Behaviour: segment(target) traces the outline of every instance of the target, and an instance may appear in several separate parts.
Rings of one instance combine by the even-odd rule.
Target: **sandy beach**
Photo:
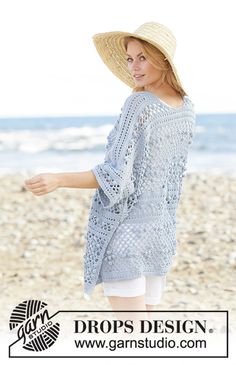
[[[96,287],[91,297],[84,297],[83,288],[83,270],[84,232],[87,222],[91,199],[94,193],[94,189],[68,189],[62,188],[43,196],[35,196],[24,188],[25,175],[1,175],[0,183],[1,214],[0,218],[1,232],[0,248],[1,282],[1,331],[7,332],[10,312],[17,304],[27,299],[38,299],[50,304],[51,311],[62,309],[66,310],[111,309],[100,284]],[[179,246],[171,269],[167,277],[167,284],[162,301],[156,309],[221,310],[229,310],[231,324],[235,323],[236,313],[236,223],[236,177],[220,175],[210,175],[203,173],[192,173],[185,176],[181,197],[177,213],[177,235]]]

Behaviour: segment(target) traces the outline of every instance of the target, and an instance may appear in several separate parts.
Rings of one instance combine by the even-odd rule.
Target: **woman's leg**
[[[109,296],[107,297],[113,310],[132,310],[130,311],[137,310],[141,310],[146,311],[145,298],[144,294],[140,296],[129,297],[113,296]],[[121,320],[131,318],[140,318],[140,315],[143,319],[147,319],[146,313],[138,312],[116,312],[116,316]]]
[[[156,319],[156,313],[150,312],[149,311],[155,310],[157,309],[156,305],[152,305],[146,304],[146,310],[148,311],[147,313],[149,320]]]
[[[146,299],[148,303],[153,303],[151,304],[146,304],[146,309],[148,312],[149,319],[157,319],[157,313],[151,311],[156,311],[158,305],[161,301],[166,284],[166,276],[151,275],[147,275],[149,276],[146,276]]]
[[[141,295],[141,296],[130,297],[112,296],[108,296],[108,299],[113,310],[136,311],[134,310],[140,311],[146,311],[145,299],[145,295]],[[133,322],[134,329],[135,329],[134,333],[139,333],[140,325],[140,320],[145,320],[149,318],[146,312],[116,312],[113,314],[117,317],[116,318],[123,321],[128,320]]]

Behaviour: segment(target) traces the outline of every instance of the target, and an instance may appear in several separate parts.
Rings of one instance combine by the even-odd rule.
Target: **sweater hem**
[[[118,278],[116,275],[116,278],[99,278],[95,284],[86,285],[84,288],[84,295],[92,295],[93,291],[97,285],[98,285],[104,282],[113,282],[123,280],[129,280],[138,278],[144,275],[145,276],[153,275],[160,276],[165,276],[168,272],[170,270],[166,270],[164,271],[151,271],[153,272],[147,271],[149,272],[145,271],[139,272],[141,271],[135,271],[130,275],[128,277],[124,275],[120,275]]]
[[[136,272],[138,271],[134,272],[130,275],[128,277],[124,275],[116,276],[115,278],[109,277],[103,277],[96,285],[101,283],[104,282],[113,282],[123,280],[129,280],[138,278],[142,276],[147,276],[151,275],[158,276],[165,276],[166,274],[166,272],[162,271],[151,271],[153,272],[148,271]]]

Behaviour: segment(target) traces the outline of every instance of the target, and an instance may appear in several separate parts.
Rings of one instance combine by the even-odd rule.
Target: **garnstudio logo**
[[[36,352],[45,350],[52,346],[56,341],[58,337],[60,329],[59,323],[53,323],[49,316],[47,308],[44,308],[48,305],[44,302],[37,300],[26,300],[16,306],[12,312],[10,318],[9,325],[11,330],[17,328],[17,332],[18,340],[23,339],[23,348],[32,351],[36,351]]]

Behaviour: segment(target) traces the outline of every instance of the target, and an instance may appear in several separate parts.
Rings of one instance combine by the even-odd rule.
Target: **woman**
[[[25,182],[26,188],[36,195],[41,195],[54,190],[59,187],[80,188],[96,188],[92,201],[87,230],[85,237],[87,241],[84,258],[84,291],[89,295],[97,284],[102,283],[104,292],[114,310],[153,310],[160,301],[165,287],[167,273],[171,267],[172,257],[176,252],[176,211],[181,192],[182,182],[187,161],[188,149],[193,139],[195,123],[194,105],[184,91],[173,62],[176,43],[175,37],[169,29],[163,25],[155,22],[149,22],[140,26],[134,33],[120,32],[111,32],[96,34],[93,38],[96,48],[102,59],[112,72],[134,90],[126,99],[120,115],[108,137],[104,162],[96,166],[90,171],[72,173],[40,174]],[[116,316],[122,320],[126,317],[122,312]]]

